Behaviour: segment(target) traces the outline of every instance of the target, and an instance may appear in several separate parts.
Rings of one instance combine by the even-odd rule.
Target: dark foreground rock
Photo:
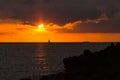
[[[85,50],[83,55],[76,57],[77,56],[73,57],[65,58],[64,60],[64,64],[66,75],[66,80],[120,80],[120,43],[118,43],[115,45],[112,43],[109,47],[105,48],[105,49],[98,52],[92,52],[89,50]]]

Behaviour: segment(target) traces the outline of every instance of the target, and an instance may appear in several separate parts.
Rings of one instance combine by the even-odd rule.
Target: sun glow
[[[38,28],[36,30],[36,31],[41,32],[46,32],[46,29],[44,24],[42,24],[38,25]]]
[[[44,28],[44,24],[40,24],[39,26],[38,24],[38,28],[41,28],[39,29]]]

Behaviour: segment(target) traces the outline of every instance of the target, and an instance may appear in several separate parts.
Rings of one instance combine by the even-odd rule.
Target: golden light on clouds
[[[15,23],[17,24],[11,23],[4,23],[0,24],[0,42],[47,42],[50,38],[52,42],[83,42],[87,41],[92,42],[120,42],[120,33],[82,33],[66,32],[67,31],[71,31],[75,29],[77,24],[79,23],[83,23],[80,21],[79,21],[72,23],[68,23],[62,26],[60,26],[56,24],[51,23],[47,24],[41,24],[37,26],[27,25],[29,24]],[[82,26],[80,29],[82,30]],[[109,36],[111,37],[108,37]]]

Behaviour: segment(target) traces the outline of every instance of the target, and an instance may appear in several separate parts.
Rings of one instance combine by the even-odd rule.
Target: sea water
[[[82,54],[85,49],[88,49],[92,51],[93,52],[101,50],[107,47],[111,43],[91,43],[86,42],[82,43],[0,43],[0,80],[18,80],[22,78],[28,78],[26,77],[36,76],[52,74],[57,72],[64,71],[64,68],[63,59],[67,57],[78,56]]]

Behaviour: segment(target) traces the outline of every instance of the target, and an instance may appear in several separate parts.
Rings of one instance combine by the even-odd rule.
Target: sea
[[[54,74],[65,70],[64,69],[63,59],[69,57],[76,56],[81,56],[79,55],[83,54],[84,50],[87,49],[91,50],[93,52],[102,50],[111,44],[110,42],[91,42],[67,43],[39,43],[25,42],[21,43],[21,42],[12,43],[6,42],[8,43],[0,43],[0,80],[19,80],[23,78],[30,78],[28,77],[37,78],[38,76],[45,75]]]

